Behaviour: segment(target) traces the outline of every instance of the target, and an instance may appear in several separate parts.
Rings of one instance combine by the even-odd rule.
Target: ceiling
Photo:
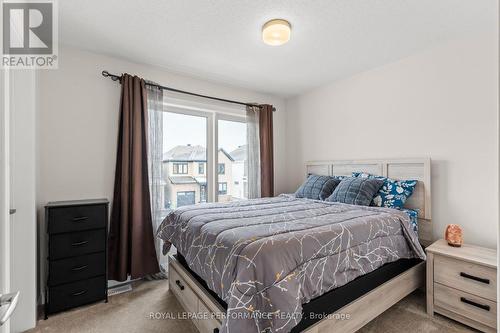
[[[59,0],[60,43],[137,62],[160,66],[174,72],[287,97],[401,58],[449,39],[489,30],[497,31],[497,0],[246,0],[86,0]],[[293,25],[290,43],[277,47],[265,45],[261,39],[261,27],[268,19],[285,18]]]

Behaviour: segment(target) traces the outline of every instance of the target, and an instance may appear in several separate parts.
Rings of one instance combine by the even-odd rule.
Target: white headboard
[[[373,160],[344,160],[314,161],[306,162],[306,174],[350,176],[354,172],[363,172],[388,177],[392,179],[399,180],[409,179],[418,180],[417,185],[412,195],[405,204],[405,208],[417,209],[419,213],[418,216],[419,238],[422,244],[428,245],[433,241],[431,218],[431,163],[430,158],[417,158],[415,159],[395,159]]]

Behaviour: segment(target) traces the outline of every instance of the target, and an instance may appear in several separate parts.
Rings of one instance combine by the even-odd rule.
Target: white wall
[[[235,100],[250,101],[273,104],[277,109],[275,115],[275,151],[276,169],[280,170],[284,168],[285,118],[284,103],[283,99],[242,89],[235,88],[170,73],[160,68],[132,63],[101,55],[64,47],[60,49],[59,70],[40,72],[39,83],[40,106],[38,123],[39,173],[40,177],[38,201],[41,205],[50,200],[74,199],[101,196],[111,198],[113,186],[120,92],[119,84],[101,76],[101,70],[107,70],[112,73],[128,72],[162,84],[181,89]],[[276,172],[276,191],[281,193],[286,183],[285,174]]]
[[[38,165],[38,183],[39,232],[43,237],[45,233],[43,222],[43,207],[48,201],[103,197],[112,199],[115,166],[119,113],[120,88],[119,84],[101,76],[102,69],[117,74],[127,72],[175,88],[235,100],[273,104],[276,108],[274,129],[275,143],[275,170],[284,170],[285,160],[285,119],[284,100],[280,98],[170,73],[161,68],[133,63],[110,57],[66,47],[61,47],[59,54],[59,70],[41,71],[39,76],[38,149],[39,158]],[[284,190],[286,183],[286,174],[277,171],[275,179],[277,194]],[[40,257],[43,264],[45,253],[42,245]],[[42,268],[41,276],[45,275]],[[42,237],[41,244],[45,241]]]
[[[430,157],[432,161],[432,213],[435,239],[442,238],[445,226],[450,223],[457,223],[463,226],[465,242],[474,243],[496,248],[498,216],[498,146],[497,142],[498,92],[498,37],[497,33],[450,42],[391,64],[380,67],[314,90],[287,101],[287,167],[289,180],[287,190],[293,192],[302,181],[305,172],[303,163],[308,160],[419,157]]]
[[[36,85],[35,70],[13,70],[10,74],[10,118],[11,124],[10,131],[11,161],[11,194],[10,207],[16,209],[16,213],[11,217],[11,237],[10,241],[11,247],[11,279],[10,283],[12,291],[20,291],[19,301],[17,307],[10,320],[11,332],[23,332],[35,326],[36,318],[36,302],[37,294],[36,289],[37,251],[35,194],[36,196],[36,189],[35,171],[36,165],[35,142],[36,102]]]

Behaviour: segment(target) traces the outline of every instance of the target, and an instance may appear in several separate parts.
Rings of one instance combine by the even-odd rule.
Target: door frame
[[[0,293],[10,293],[11,257],[11,247],[10,240],[11,236],[10,225],[10,129],[10,95],[9,90],[10,74],[8,69],[0,69],[0,98],[3,102],[0,111],[0,179],[0,272]],[[6,333],[10,331],[10,324],[8,320],[4,325],[0,327],[0,333]]]

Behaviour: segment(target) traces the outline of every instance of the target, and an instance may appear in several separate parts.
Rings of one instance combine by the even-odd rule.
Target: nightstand
[[[450,247],[445,240],[438,240],[427,248],[427,279],[426,283],[427,305],[427,313],[432,316],[435,312],[485,332],[496,332],[497,324],[497,261],[496,250],[465,244],[460,247]]]
[[[48,315],[79,306],[102,300],[107,301],[107,238],[108,216],[108,202],[105,198],[95,200],[82,200],[51,202],[45,205],[48,237],[48,255],[47,260],[48,272],[46,292],[45,319]]]

